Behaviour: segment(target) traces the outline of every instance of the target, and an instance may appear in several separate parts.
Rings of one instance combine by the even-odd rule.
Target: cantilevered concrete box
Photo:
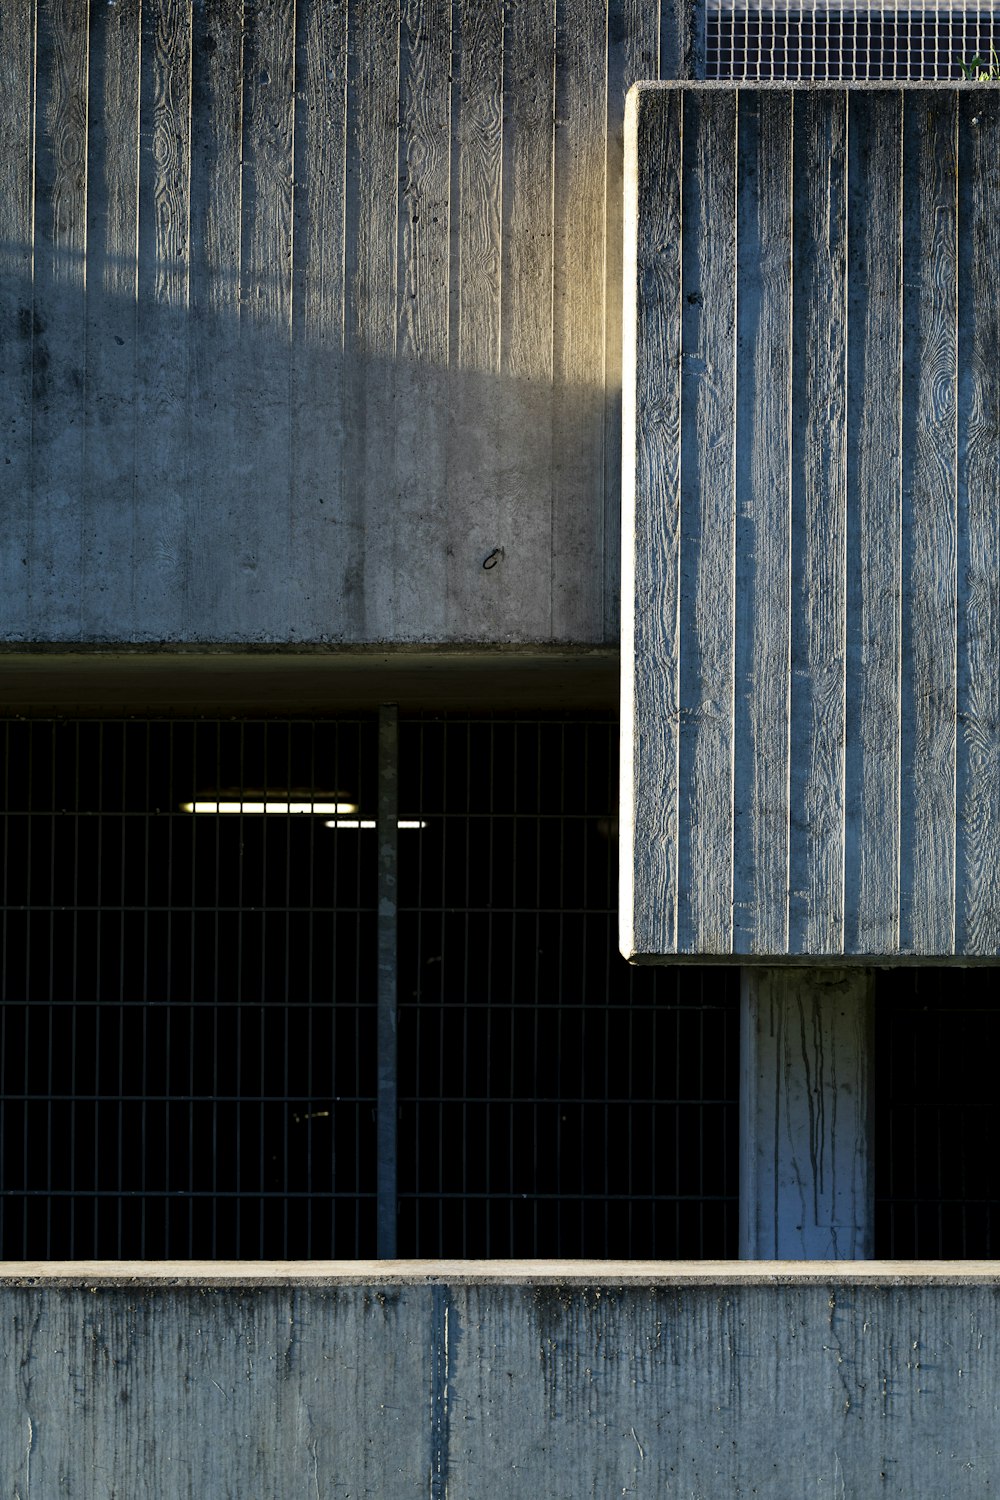
[[[998,569],[1000,554],[1000,91],[988,85],[750,87],[642,84],[631,92],[627,117],[623,536],[623,707],[621,944],[628,957],[790,961],[994,961],[1000,949],[1000,680]]]

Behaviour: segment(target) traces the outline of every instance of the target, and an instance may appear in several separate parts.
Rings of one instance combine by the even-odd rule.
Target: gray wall
[[[996,502],[1000,483],[1000,228],[994,194],[1000,146],[1000,94],[982,86],[763,88],[651,85],[634,95],[629,293],[638,332],[630,363],[624,534],[623,718],[632,741],[623,758],[623,946],[628,953],[777,959],[994,958],[1000,950],[1000,521]]]
[[[621,297],[621,133],[625,91],[633,79],[678,73],[680,29],[670,0],[639,6],[619,0],[411,0],[187,1],[8,0],[0,45],[0,445],[4,516],[0,569],[0,642],[598,642],[615,637],[617,619]]]
[[[632,1286],[578,1275],[560,1281],[541,1269],[526,1285],[458,1275],[422,1285],[418,1277],[331,1278],[297,1286],[106,1285],[108,1268],[68,1286],[7,1286],[0,1321],[0,1486],[18,1500],[63,1495],[95,1500],[188,1497],[455,1497],[459,1500],[603,1500],[616,1495],[712,1500],[719,1496],[976,1497],[989,1493],[996,1474],[1000,1369],[996,1284],[934,1282],[893,1286],[843,1278],[727,1280],[716,1272],[664,1282],[663,1273],[627,1267]]]

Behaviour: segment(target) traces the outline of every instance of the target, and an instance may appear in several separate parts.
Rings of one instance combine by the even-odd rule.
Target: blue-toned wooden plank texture
[[[648,85],[633,90],[627,115],[624,381],[622,950],[633,959],[993,961],[1000,950],[1000,528],[1000,264],[993,198],[1000,136],[1000,92],[982,87]]]

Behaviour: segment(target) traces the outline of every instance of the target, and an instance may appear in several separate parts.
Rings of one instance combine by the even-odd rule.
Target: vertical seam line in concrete
[[[450,1429],[449,1398],[450,1363],[449,1333],[450,1296],[447,1285],[437,1284],[433,1286],[431,1316],[431,1389],[429,1500],[448,1500],[449,1486],[449,1451]]]

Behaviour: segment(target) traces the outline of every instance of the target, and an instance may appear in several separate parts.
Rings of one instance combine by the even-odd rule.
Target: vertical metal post
[[[377,1251],[379,1258],[395,1258],[397,1251],[397,859],[398,818],[398,712],[395,705],[382,705],[379,710],[378,741],[378,798],[377,821],[378,856],[377,883],[378,1014],[377,1035]]]

